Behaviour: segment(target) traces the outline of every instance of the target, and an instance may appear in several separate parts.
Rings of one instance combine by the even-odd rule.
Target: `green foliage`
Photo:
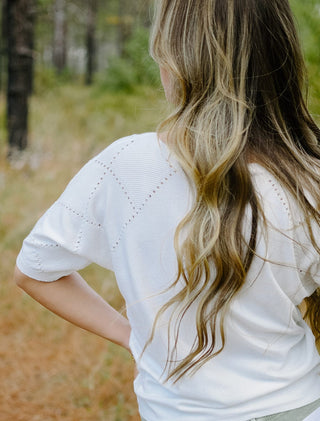
[[[108,68],[106,77],[103,82],[104,87],[111,91],[124,91],[129,92],[134,91],[137,86],[145,85],[154,86],[158,86],[160,85],[158,68],[149,55],[148,49],[149,39],[149,31],[145,28],[141,27],[137,27],[128,41],[125,46],[123,57],[115,57],[112,59]]]
[[[37,0],[37,7],[41,9],[42,8],[49,7],[53,5],[53,4],[52,0]]]
[[[35,86],[34,86],[36,95],[37,94],[41,94],[46,91],[54,89],[57,85],[57,78],[55,72],[53,68],[36,68],[34,82],[35,80]]]
[[[302,2],[301,0],[291,0],[291,4],[297,20],[299,29],[302,39],[307,61],[310,63],[315,63],[319,64],[320,60],[320,5],[319,1],[315,0],[306,0]]]
[[[37,66],[35,73],[35,92],[37,95],[41,95],[47,92],[55,89],[66,84],[73,82],[77,82],[77,76],[68,68],[64,69],[61,74],[57,74],[56,70],[52,67],[43,67]],[[81,79],[79,75],[78,79]]]
[[[312,112],[316,114],[317,121],[319,121],[320,107],[320,4],[319,0],[291,0],[290,3],[295,14],[306,60],[308,69],[309,77],[310,108]]]

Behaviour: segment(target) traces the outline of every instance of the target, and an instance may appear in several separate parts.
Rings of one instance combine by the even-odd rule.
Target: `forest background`
[[[154,130],[166,112],[166,106],[156,66],[148,56],[148,39],[152,13],[152,0],[70,0],[33,0],[34,43],[32,52],[34,79],[28,95],[29,110],[27,142],[23,151],[18,150],[10,155],[9,139],[7,127],[8,45],[6,22],[3,12],[0,57],[0,318],[0,420],[5,421],[139,421],[135,398],[132,387],[133,363],[127,353],[116,346],[74,327],[53,315],[19,290],[11,281],[15,259],[23,240],[39,217],[58,197],[70,179],[83,164],[117,138],[133,133]],[[302,39],[309,75],[309,108],[320,124],[320,2],[315,0],[291,0]],[[84,276],[92,286],[116,308],[121,310],[123,302],[112,274],[92,265],[83,271]],[[94,52],[89,76],[88,71],[89,29],[92,35]],[[6,0],[2,0],[2,12]]]

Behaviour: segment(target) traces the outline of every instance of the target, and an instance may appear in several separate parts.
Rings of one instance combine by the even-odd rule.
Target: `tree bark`
[[[29,67],[27,71],[28,76],[29,80],[28,83],[28,94],[32,96],[34,89],[34,74],[35,52],[35,39],[34,39],[36,12],[37,0],[29,0],[30,5],[30,9],[28,17],[29,27],[30,30],[27,31],[25,41],[28,47],[31,52],[30,60],[28,62]],[[6,1],[12,1],[8,0]]]
[[[53,64],[59,74],[65,69],[66,65],[67,48],[66,47],[66,19],[65,15],[66,1],[64,0],[55,0],[54,9],[54,28],[53,51]]]
[[[24,150],[27,146],[28,122],[28,99],[32,84],[33,56],[33,36],[34,0],[7,0],[6,15],[8,43],[8,73],[7,96],[7,118],[9,142],[9,155],[15,150]]]
[[[88,85],[92,84],[93,80],[93,75],[96,68],[96,40],[95,36],[96,28],[97,4],[97,0],[89,0],[88,3],[89,10],[88,11],[87,28],[86,45],[87,51],[86,74],[86,84]]]
[[[3,88],[3,83],[4,63],[5,52],[6,50],[5,45],[6,41],[5,32],[5,27],[6,21],[4,18],[5,4],[4,0],[1,0],[0,8],[1,12],[1,21],[0,42],[0,92],[2,92]]]

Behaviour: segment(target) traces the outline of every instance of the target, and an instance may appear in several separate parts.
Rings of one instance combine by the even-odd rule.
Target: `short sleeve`
[[[85,267],[91,263],[96,263],[105,268],[112,269],[112,262],[109,244],[108,234],[105,227],[105,222],[107,217],[108,197],[108,175],[100,165],[93,159],[87,163],[71,181],[61,196],[53,205],[39,220],[24,242],[17,259],[17,266],[26,275],[40,281],[53,281]]]
[[[293,196],[281,185],[277,179],[259,164],[251,164],[252,172],[254,175],[255,186],[262,204],[267,223],[268,231],[266,236],[268,244],[268,260],[273,263],[272,267],[278,278],[278,282],[282,289],[292,301],[298,304],[306,297],[311,295],[320,285],[320,255],[312,243],[305,214]],[[309,224],[311,225],[313,236],[319,245],[320,232],[320,228],[316,222],[310,218]],[[281,268],[287,268],[288,272],[284,274],[279,275]],[[310,202],[314,204],[311,197],[309,197]]]
[[[312,245],[307,229],[305,225],[301,223],[295,227],[295,242],[294,244],[295,256],[300,277],[302,284],[307,292],[308,296],[312,294],[316,288],[320,287],[320,257],[319,255]],[[314,232],[316,232],[318,227],[315,227]],[[316,236],[316,242],[320,236]]]
[[[316,288],[320,287],[320,255],[314,247],[311,240],[307,222],[304,216],[296,204],[291,203],[291,211],[293,216],[294,248],[295,257],[300,279],[305,290],[308,296],[312,294]],[[310,223],[314,238],[319,245],[320,232],[320,228],[316,222],[311,220]]]

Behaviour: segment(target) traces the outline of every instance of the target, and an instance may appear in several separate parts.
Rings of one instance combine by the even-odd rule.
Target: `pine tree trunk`
[[[59,74],[65,69],[66,65],[66,19],[65,15],[66,1],[64,0],[55,0],[54,11],[54,28],[53,51],[53,64],[56,69]]]
[[[31,52],[29,63],[28,61],[29,67],[27,73],[29,78],[28,85],[28,94],[32,96],[34,89],[34,65],[35,61],[34,59],[35,47],[35,43],[34,34],[35,26],[36,10],[37,0],[29,0],[30,6],[30,11],[29,15],[28,20],[30,26],[30,30],[26,33],[26,37],[25,41],[29,48]]]
[[[89,0],[88,3],[89,11],[88,9],[87,32],[86,42],[87,52],[86,75],[86,84],[88,85],[92,84],[93,78],[93,74],[95,70],[96,60],[96,42],[95,35],[96,27],[97,5],[97,0]]]
[[[6,4],[7,0],[2,0],[1,3],[1,31],[0,36],[1,38],[0,43],[1,41],[0,50],[0,91],[3,91],[5,84],[6,63],[7,51],[7,30],[6,9]]]
[[[9,155],[15,150],[24,150],[27,146],[28,120],[28,99],[32,83],[33,57],[33,30],[34,0],[7,0],[6,15],[8,43],[8,73],[7,96],[7,117],[9,140]]]

